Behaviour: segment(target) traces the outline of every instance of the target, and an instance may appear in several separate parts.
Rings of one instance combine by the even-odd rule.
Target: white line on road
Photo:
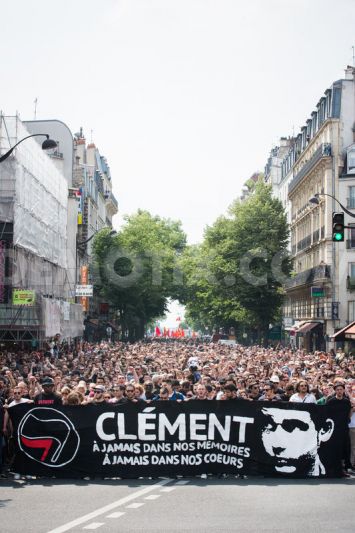
[[[136,509],[144,505],[144,503],[136,502],[131,504],[125,507],[128,509]]]
[[[189,483],[189,480],[180,480],[176,482],[176,485],[185,485]]]
[[[94,511],[74,520],[56,528],[47,533],[63,533],[75,527],[101,515],[108,512],[133,500],[141,497],[172,481],[170,478],[166,480],[162,480],[155,484],[149,486],[134,493],[120,499]]]
[[[118,518],[125,514],[125,512],[115,512],[111,514],[106,516],[106,518]]]
[[[93,523],[83,527],[83,529],[92,530],[97,529],[103,525],[105,524],[103,523],[99,523],[95,522]]]
[[[176,487],[166,487],[161,489],[160,488],[160,492],[170,492],[176,489],[174,488]]]
[[[143,499],[148,500],[155,500],[159,498],[161,496],[157,494],[154,494],[152,495],[147,496]]]

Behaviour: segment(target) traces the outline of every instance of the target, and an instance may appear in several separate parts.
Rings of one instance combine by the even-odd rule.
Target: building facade
[[[93,236],[103,228],[112,228],[112,219],[118,211],[118,203],[113,193],[112,186],[112,179],[109,166],[105,157],[101,155],[98,149],[93,142],[88,144],[81,128],[79,133],[75,134],[74,141],[74,159],[73,186],[78,192],[78,203],[79,207],[77,225],[77,282],[94,284],[93,274],[87,266],[91,264]],[[85,337],[92,339],[101,337],[106,325],[112,317],[108,304],[102,300],[96,295],[92,298],[80,298],[87,318]],[[112,323],[109,327],[116,327]]]
[[[296,326],[298,346],[311,350],[329,348],[333,346],[330,340],[333,333],[355,319],[355,312],[355,237],[355,230],[346,230],[346,241],[334,243],[332,239],[332,212],[343,211],[338,202],[355,214],[355,91],[354,68],[347,67],[344,79],[335,82],[326,90],[285,156],[281,164],[281,181],[287,182],[291,230],[291,252],[293,260],[293,275],[285,284],[286,298],[284,313],[285,319]],[[309,199],[315,194],[319,195],[319,204],[310,204]],[[352,217],[345,215],[346,225],[352,224]]]
[[[79,305],[75,305],[71,298],[72,289],[68,275],[68,227],[67,223],[68,203],[68,183],[66,178],[40,146],[35,137],[27,139],[17,147],[10,157],[0,163],[0,343],[14,343],[20,346],[30,343],[33,347],[41,344],[47,338],[58,334],[66,338],[82,335],[82,313]],[[0,149],[2,154],[7,152],[12,146],[32,133],[17,116],[9,117],[0,115]],[[40,133],[49,133],[42,129]]]

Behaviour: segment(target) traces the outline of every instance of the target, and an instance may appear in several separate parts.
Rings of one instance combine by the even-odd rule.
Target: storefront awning
[[[320,322],[306,322],[298,328],[297,333],[301,333],[304,334],[308,332],[321,324]]]
[[[355,339],[355,322],[351,322],[353,323],[349,324],[334,334],[331,338],[332,341],[343,341],[347,339]]]

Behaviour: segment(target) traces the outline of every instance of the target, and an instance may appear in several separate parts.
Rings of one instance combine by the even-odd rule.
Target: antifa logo
[[[78,434],[72,422],[61,412],[52,408],[39,407],[31,410],[23,417],[18,427],[18,443],[21,450],[30,458],[44,465],[54,468],[62,467],[71,462],[75,457],[79,447],[80,439]]]

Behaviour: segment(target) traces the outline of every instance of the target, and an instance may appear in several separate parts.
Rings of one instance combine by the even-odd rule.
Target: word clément
[[[166,441],[167,434],[172,435],[177,434],[179,440],[183,441],[187,439],[195,441],[215,440],[217,432],[224,441],[228,441],[236,437],[239,443],[245,443],[246,425],[255,423],[253,417],[224,415],[224,424],[220,421],[214,413],[205,414],[181,413],[171,422],[165,413],[154,413],[154,407],[150,407],[138,414],[137,419],[137,434],[130,434],[126,433],[126,426],[125,413],[105,412],[98,417],[96,424],[96,431],[99,438],[104,441],[125,440],[158,441]],[[116,417],[115,429],[115,433],[108,429],[108,424],[112,429],[112,422]],[[189,433],[187,436],[187,427]]]

